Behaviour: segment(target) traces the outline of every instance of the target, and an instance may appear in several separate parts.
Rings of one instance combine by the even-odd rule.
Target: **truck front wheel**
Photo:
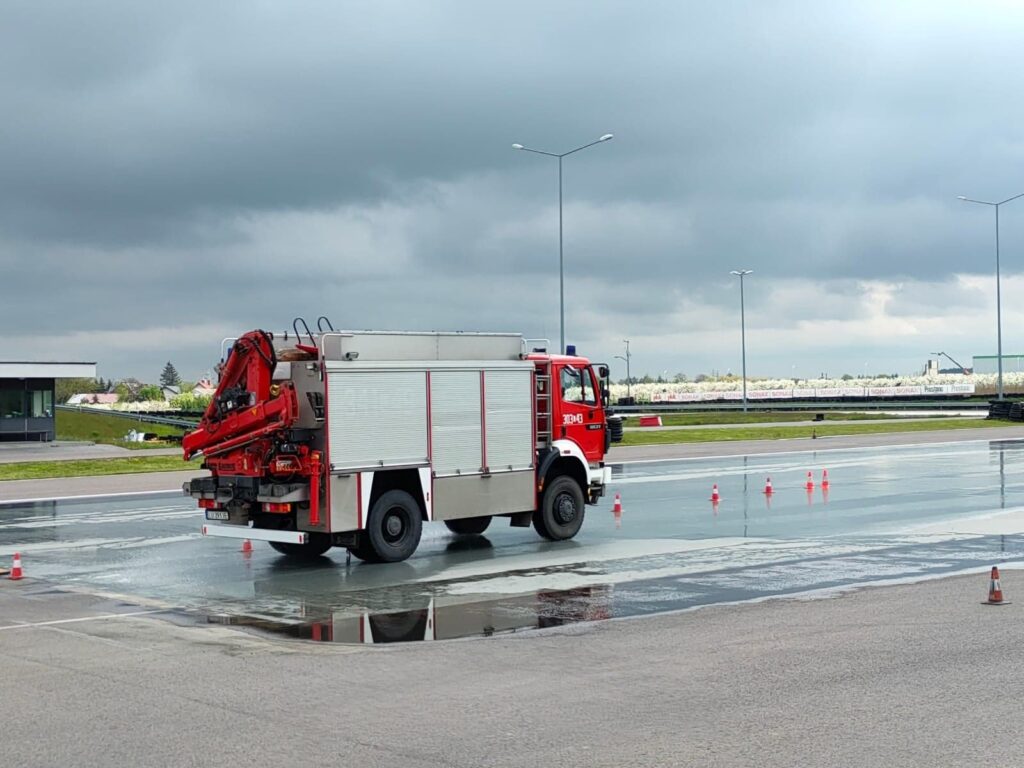
[[[327,534],[317,533],[311,533],[306,544],[279,542],[268,542],[275,551],[292,558],[310,560],[317,558],[325,554],[332,546],[331,538]]]
[[[582,524],[585,510],[583,493],[578,483],[569,475],[560,475],[546,485],[540,507],[533,515],[533,524],[538,534],[545,538],[553,541],[570,539],[576,535]]]
[[[422,515],[418,502],[408,493],[401,490],[391,490],[381,495],[372,508],[367,520],[365,535],[367,543],[380,562],[396,562],[404,560],[411,556],[417,548],[422,532]]]

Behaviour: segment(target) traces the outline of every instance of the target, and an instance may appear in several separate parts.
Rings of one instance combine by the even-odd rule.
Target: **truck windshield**
[[[596,404],[596,397],[589,369],[577,369],[571,366],[564,366],[561,372],[561,385],[563,402]]]

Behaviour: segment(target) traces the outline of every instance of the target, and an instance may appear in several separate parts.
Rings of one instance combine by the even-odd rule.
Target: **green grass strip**
[[[18,463],[0,464],[0,481],[11,480],[37,479],[143,473],[199,469],[200,461],[184,462],[181,456],[144,456],[121,458],[78,460],[22,462]]]
[[[148,447],[167,447],[174,442],[128,443],[124,442],[123,437],[132,430],[154,434],[162,437],[179,436],[184,433],[184,429],[167,425],[149,423],[127,418],[100,413],[57,410],[55,414],[55,427],[57,439],[65,441],[87,441],[118,446],[130,449],[144,449]]]

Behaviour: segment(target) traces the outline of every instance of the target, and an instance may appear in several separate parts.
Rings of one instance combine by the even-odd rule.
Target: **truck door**
[[[603,410],[600,404],[597,382],[590,367],[577,367],[570,364],[563,364],[558,371],[560,414],[556,422],[556,437],[572,440],[578,444],[589,462],[603,460],[605,440],[604,431],[606,427]]]

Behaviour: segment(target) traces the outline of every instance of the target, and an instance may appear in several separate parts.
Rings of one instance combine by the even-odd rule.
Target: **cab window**
[[[589,369],[577,369],[571,366],[564,366],[561,371],[561,380],[562,398],[564,402],[596,405],[596,397]]]

